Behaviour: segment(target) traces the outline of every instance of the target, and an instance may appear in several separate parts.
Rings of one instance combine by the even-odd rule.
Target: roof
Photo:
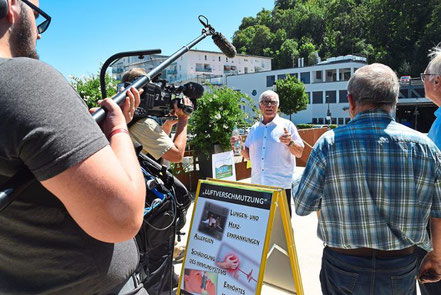
[[[208,53],[224,55],[222,52],[218,52],[205,50],[200,50],[192,49],[188,51],[191,52],[195,52]],[[253,57],[265,59],[269,59],[271,60],[274,58],[270,57],[260,56],[252,55],[236,54],[236,56],[249,57]]]

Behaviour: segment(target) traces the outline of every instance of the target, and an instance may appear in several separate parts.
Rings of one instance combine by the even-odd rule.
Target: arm
[[[325,179],[324,175],[326,167],[325,152],[322,147],[324,141],[320,141],[314,148],[310,156],[302,176],[297,192],[292,191],[296,214],[303,216],[315,211],[319,211],[321,208],[321,201]]]
[[[291,135],[285,127],[284,129],[284,134],[279,138],[282,143],[286,144],[291,154],[298,158],[301,158],[303,152],[304,146],[302,141],[295,128],[293,134]]]
[[[111,243],[125,241],[136,235],[142,223],[145,198],[145,186],[142,174],[129,135],[121,132],[110,137],[110,145],[103,148],[87,158],[57,175],[41,182],[53,194],[64,204],[68,212],[81,228],[92,237],[102,241]],[[100,104],[108,109],[108,114],[102,125],[103,130],[107,135],[113,130],[120,128],[127,128],[122,111],[112,100],[106,99]],[[136,95],[137,102],[131,105],[139,104],[139,96]],[[133,103],[134,96],[129,94],[130,99]],[[133,108],[125,108],[125,112],[135,109]]]
[[[436,282],[441,280],[441,218],[430,218],[431,236],[433,251],[429,252],[424,258],[421,264],[418,277],[421,283],[429,283]]]
[[[187,136],[187,130],[188,116],[179,116],[175,136],[173,141],[173,145],[167,152],[163,154],[162,158],[171,162],[176,163],[181,162],[183,158],[185,152]]]
[[[173,119],[169,120],[165,121],[165,122],[162,126],[162,130],[169,136],[171,132],[172,128],[178,121],[179,120]]]
[[[290,151],[295,157],[300,158],[302,157],[302,155],[304,147],[297,143],[291,140],[289,144],[288,143],[288,147]]]
[[[178,120],[175,137],[173,142],[174,144],[168,151],[163,154],[162,158],[171,162],[177,163],[182,161],[185,151],[186,146],[187,134],[188,115],[184,113],[182,109],[178,108],[176,102],[174,106],[175,110],[175,114],[178,116]],[[192,105],[191,101],[186,97],[184,97],[184,105]]]
[[[249,148],[244,146],[243,150],[242,148],[241,150],[241,154],[245,159],[250,160],[249,149]]]

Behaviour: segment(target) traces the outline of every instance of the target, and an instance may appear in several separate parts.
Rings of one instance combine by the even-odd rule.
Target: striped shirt
[[[441,152],[429,138],[414,130],[395,122],[391,116],[382,110],[374,110],[360,113],[347,125],[324,134],[315,145],[307,164],[294,199],[297,215],[306,215],[314,211],[321,210],[317,231],[319,237],[328,246],[347,249],[364,247],[385,250],[397,250],[416,245],[428,251],[432,246],[426,228],[429,217],[441,218]]]

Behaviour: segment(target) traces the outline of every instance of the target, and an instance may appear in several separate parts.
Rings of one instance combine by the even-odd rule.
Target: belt
[[[410,247],[398,250],[391,250],[389,251],[385,250],[381,250],[369,248],[344,249],[340,248],[328,247],[327,248],[335,252],[347,255],[357,256],[370,257],[377,257],[381,258],[384,257],[403,256],[410,255],[414,253],[416,249],[416,246],[412,246]]]

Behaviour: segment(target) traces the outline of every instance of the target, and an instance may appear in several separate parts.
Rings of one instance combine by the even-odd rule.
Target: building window
[[[294,76],[298,79],[298,73],[291,73],[289,74],[291,77]]]
[[[248,59],[244,59],[244,62],[248,62]]]
[[[336,103],[336,91],[326,91],[326,103]]]
[[[284,78],[285,80],[286,74],[280,74],[282,75],[278,75],[277,78],[278,80],[281,79],[283,80]]]
[[[317,124],[318,121],[317,118],[313,118],[312,120],[312,124]]]
[[[337,118],[331,118],[332,125],[333,124],[337,124]]]
[[[248,67],[244,67],[244,72],[245,74],[248,73]]]
[[[313,97],[312,98],[313,102],[311,103],[316,104],[322,104],[323,102],[323,92],[321,91],[317,91],[312,93]]]
[[[311,96],[310,92],[306,92],[306,93],[308,97],[308,104],[311,104]]]
[[[300,79],[302,83],[306,84],[310,84],[310,73],[308,72],[304,72],[300,74]]]
[[[318,118],[318,122],[319,124],[323,124],[324,123],[324,119],[322,118]]]
[[[344,118],[338,118],[338,123],[339,125],[343,125],[344,123]]]
[[[321,80],[322,78],[322,71],[316,71],[316,78],[317,80]]]
[[[348,101],[347,94],[347,90],[340,90],[339,93],[339,103],[347,103]]]
[[[219,63],[221,61],[221,57],[219,55]]]
[[[275,76],[273,75],[271,76],[267,76],[266,79],[266,86],[268,87],[272,87],[275,83]]]
[[[349,123],[351,119],[349,118],[345,118],[345,124],[348,124]]]
[[[207,55],[204,56],[205,60],[207,60]]]
[[[226,57],[226,62],[228,62],[228,57]]]

